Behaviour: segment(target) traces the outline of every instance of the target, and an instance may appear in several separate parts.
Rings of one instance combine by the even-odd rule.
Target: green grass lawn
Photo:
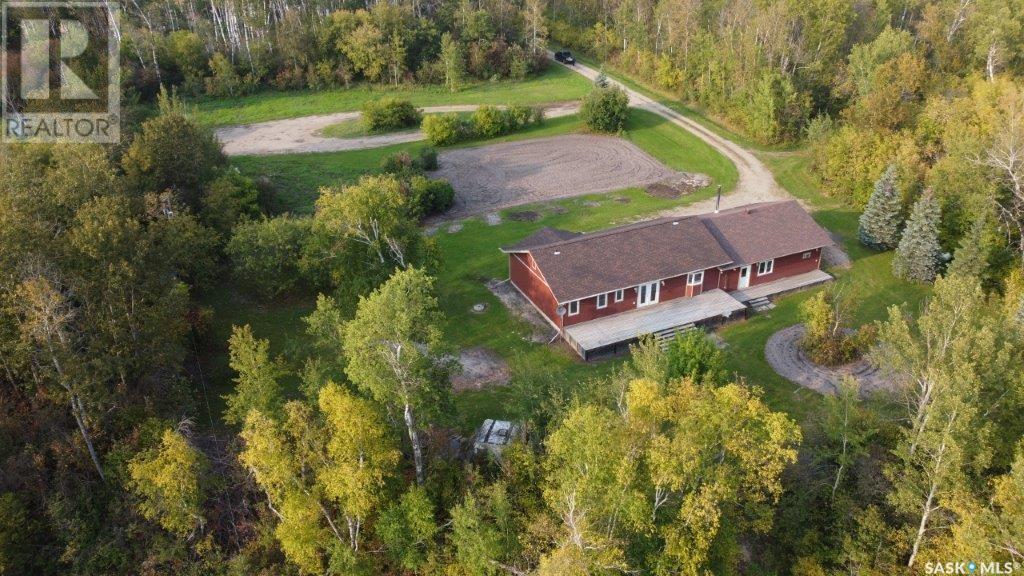
[[[297,214],[310,214],[321,187],[352,184],[362,175],[378,171],[382,160],[393,153],[403,151],[415,154],[426,145],[423,141],[365,150],[325,153],[232,157],[231,162],[245,174],[255,177],[268,177],[279,189],[279,199],[284,209]],[[650,112],[632,109],[626,131],[623,136],[671,168],[685,171],[702,172],[712,177],[714,184],[720,184],[729,192],[735,185],[738,177],[735,165],[692,134]],[[582,132],[584,127],[578,114],[545,120],[544,124],[531,126],[522,131],[483,141],[464,142],[457,146],[464,147]]]
[[[579,99],[590,90],[591,84],[588,80],[560,66],[552,65],[539,76],[520,81],[477,82],[453,93],[441,86],[389,86],[359,85],[346,89],[318,91],[265,91],[243,97],[216,99],[199,99],[194,102],[196,119],[201,124],[212,127],[260,122],[271,120],[357,110],[367,101],[389,96],[407,99],[417,106],[465,104],[538,104]]]
[[[604,375],[622,362],[622,358],[584,364],[565,347],[529,342],[530,327],[507,311],[485,286],[487,279],[507,277],[507,261],[497,247],[518,240],[544,225],[582,231],[595,230],[713,195],[711,187],[679,200],[653,198],[638,188],[505,210],[502,224],[491,226],[479,219],[467,220],[459,231],[449,234],[444,227],[435,236],[445,262],[438,273],[439,298],[447,317],[447,333],[456,347],[485,346],[495,351],[510,363],[514,380],[539,373],[554,373],[567,390],[577,389],[583,381]],[[887,306],[905,303],[913,309],[928,293],[930,287],[896,280],[891,273],[891,253],[877,254],[860,246],[856,239],[858,212],[821,195],[810,171],[808,156],[800,151],[764,151],[760,155],[782,185],[813,210],[815,219],[839,237],[854,262],[849,270],[832,270],[847,293],[858,299],[853,319],[856,324],[883,319]],[[804,422],[816,413],[821,397],[779,377],[764,360],[763,347],[772,333],[798,321],[800,304],[815,292],[806,291],[778,299],[776,309],[719,330],[728,345],[728,368],[750,385],[764,389],[766,402]],[[294,212],[309,213],[320,186],[354,181],[362,174],[376,171],[383,156],[399,150],[417,151],[422,142],[379,149],[338,153],[242,158],[231,160],[246,173],[270,175],[288,194],[288,204]],[[225,343],[231,324],[251,323],[258,336],[271,339],[273,353],[283,355],[297,370],[308,351],[301,318],[313,309],[312,297],[260,304],[228,287],[206,302],[216,310],[212,339]],[[650,113],[633,110],[624,136],[672,168],[706,172],[728,190],[736,184],[736,168],[692,135]],[[463,432],[470,432],[484,417],[519,418],[520,403],[509,387],[459,393],[456,397],[456,424]],[[544,125],[494,140],[504,141],[582,131],[579,117],[566,117],[548,121]],[[230,390],[230,375],[222,349],[205,367],[218,395]],[[542,215],[534,223],[509,219],[509,213],[529,209]],[[489,304],[483,314],[469,312],[475,303]]]

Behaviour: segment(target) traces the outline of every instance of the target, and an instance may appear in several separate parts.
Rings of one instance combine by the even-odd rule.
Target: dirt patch
[[[765,346],[766,360],[778,374],[790,381],[823,394],[833,394],[838,390],[841,380],[846,376],[852,376],[860,383],[862,397],[877,391],[892,391],[894,384],[882,374],[879,370],[863,359],[841,366],[829,367],[816,364],[807,357],[799,345],[805,331],[802,323],[780,330],[771,336]]]
[[[849,268],[852,266],[852,260],[842,247],[842,239],[839,235],[830,232],[829,235],[835,243],[833,246],[828,246],[823,249],[822,256],[826,267]]]
[[[447,233],[452,234],[459,232],[463,228],[463,224],[460,222],[450,224],[447,228]]]
[[[510,220],[522,222],[534,222],[540,219],[541,214],[535,211],[517,211],[507,214]]]
[[[440,168],[432,177],[448,179],[456,191],[455,203],[447,218],[457,218],[523,204],[612,191],[630,187],[640,187],[660,181],[674,181],[688,176],[668,168],[630,142],[617,137],[575,134],[445,151],[440,155]]]
[[[506,307],[511,313],[527,322],[531,329],[531,333],[527,339],[533,342],[544,343],[550,342],[557,333],[555,329],[526,298],[522,296],[508,280],[491,279],[485,283],[488,288]]]
[[[452,385],[454,391],[479,390],[488,386],[498,386],[507,384],[510,378],[510,373],[508,365],[502,358],[492,351],[482,346],[461,350],[457,359],[462,368],[462,373],[452,378]]]

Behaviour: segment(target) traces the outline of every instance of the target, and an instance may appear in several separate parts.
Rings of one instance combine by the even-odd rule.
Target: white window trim
[[[567,308],[568,310],[568,316],[574,316],[580,313],[580,300],[569,301]]]
[[[603,309],[607,307],[608,303],[608,293],[604,293],[596,296],[596,309]]]
[[[812,254],[812,252],[810,251],[803,253],[802,258],[803,259],[805,260],[811,258]]]
[[[774,259],[758,262],[756,270],[758,276],[763,276],[771,274],[774,270]]]
[[[615,303],[621,302],[624,300],[624,296],[625,290],[623,289],[619,289],[614,292],[614,297],[613,299]]]
[[[694,286],[703,284],[704,278],[704,270],[688,274],[687,279],[687,286]]]

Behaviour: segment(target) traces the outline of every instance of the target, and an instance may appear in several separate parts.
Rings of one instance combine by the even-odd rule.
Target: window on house
[[[619,289],[614,292],[614,302],[618,303],[624,300],[624,289]]]
[[[774,260],[761,261],[763,262],[758,263],[757,270],[758,277],[769,274],[773,272],[774,264]]]
[[[702,284],[704,277],[704,271],[689,273],[687,280],[687,285],[693,286]]]
[[[568,315],[573,316],[579,314],[580,308],[580,300],[572,301],[568,304]]]
[[[596,309],[602,309],[606,307],[608,303],[607,300],[607,296],[606,292],[605,294],[599,294],[596,298]]]
[[[804,252],[802,255],[802,259],[808,259],[811,257],[812,253],[810,252]]]

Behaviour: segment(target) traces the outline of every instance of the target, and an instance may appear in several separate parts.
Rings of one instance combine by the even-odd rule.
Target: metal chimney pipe
[[[719,212],[720,203],[722,191],[722,186],[718,184],[717,188],[717,192],[715,208],[714,212],[717,213]]]

